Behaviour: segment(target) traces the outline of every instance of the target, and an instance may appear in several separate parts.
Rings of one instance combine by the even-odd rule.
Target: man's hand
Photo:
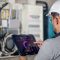
[[[34,44],[36,44],[40,47],[41,47],[44,41],[39,40],[39,41],[34,42]]]

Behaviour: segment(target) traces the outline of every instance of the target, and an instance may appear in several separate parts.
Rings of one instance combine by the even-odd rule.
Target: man
[[[39,51],[35,58],[35,60],[60,60],[60,0],[59,0],[55,2],[52,6],[48,15],[51,16],[52,20],[52,25],[53,23],[54,30],[56,34],[55,38],[49,39],[48,39],[45,41],[44,42],[42,46],[41,46]],[[34,42],[37,43],[39,42]]]

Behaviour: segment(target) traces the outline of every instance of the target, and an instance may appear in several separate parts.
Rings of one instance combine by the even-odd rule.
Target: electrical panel
[[[33,34],[35,36],[36,40],[41,40],[39,39],[43,40],[43,6],[29,5],[24,5],[22,12],[22,34]]]
[[[8,27],[10,32],[13,32],[13,34],[20,34],[21,33],[20,30],[20,23],[22,22],[20,22],[22,19],[22,5],[18,4],[11,4],[10,11],[10,16],[8,22]],[[16,9],[16,7],[17,7],[17,8]]]

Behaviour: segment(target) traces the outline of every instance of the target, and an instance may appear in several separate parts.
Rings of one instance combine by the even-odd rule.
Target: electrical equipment
[[[20,34],[20,26],[21,14],[21,9],[22,5],[18,4],[10,4],[13,6],[10,6],[9,13],[8,26],[7,24],[8,29],[7,27],[7,32],[8,34],[4,37],[2,50],[4,53],[2,54],[6,55],[10,55],[14,54],[17,50],[16,46],[13,42],[12,38],[12,34]],[[17,8],[16,9],[16,7],[17,7]]]
[[[0,25],[1,27],[5,27],[6,26],[2,26],[2,20],[7,20],[9,16],[9,9],[8,8],[4,10],[4,6],[5,7],[9,4],[7,2],[2,4],[1,3],[0,12],[0,16],[1,14],[0,19]]]
[[[37,41],[38,40],[43,40],[43,6],[29,5],[25,5],[23,6],[22,15],[22,34],[33,34]]]
[[[45,41],[48,37],[48,23],[49,25],[48,20],[48,16],[46,16],[48,13],[48,6],[47,2],[43,1],[36,1],[36,4],[40,6],[43,6],[43,21],[44,25],[43,23],[44,29],[43,28],[44,32],[43,35],[44,33],[44,39]]]
[[[3,20],[5,21],[2,21],[2,23],[4,27],[9,27],[7,28],[7,32],[8,34],[6,36],[4,36],[4,38],[2,42],[4,44],[2,45],[2,50],[3,51],[2,54],[4,54],[4,55],[10,55],[14,53],[17,51],[17,49],[12,40],[12,38],[11,38],[12,34],[31,34],[34,35],[35,38],[36,40],[40,40],[40,39],[43,40],[45,38],[43,37],[43,6],[36,6],[36,5],[24,5],[23,6],[21,4],[11,4],[11,6],[9,7],[9,13],[7,14],[7,17],[2,17]],[[4,19],[7,19],[8,16],[8,19],[7,22]],[[7,25],[4,25],[4,22],[7,23]],[[4,14],[1,14],[4,15]],[[9,15],[9,18],[8,15]],[[5,9],[6,7],[4,9]],[[4,13],[6,13],[4,12]],[[5,18],[3,19],[3,18]],[[10,44],[11,43],[11,44]]]
[[[20,23],[21,23],[22,17],[21,16],[22,16],[22,5],[19,4],[12,4],[12,6],[10,7],[10,17],[9,17],[9,21],[8,21],[9,23],[8,23],[9,25],[8,25],[8,28],[11,33],[13,31],[17,32],[17,34],[20,34]],[[17,7],[17,8],[16,8]],[[16,33],[15,34],[16,34]]]
[[[5,54],[3,55],[10,55],[16,52],[17,50],[17,48],[12,39],[12,34],[9,34],[9,35],[5,37],[3,43],[2,50]]]
[[[1,17],[2,18],[2,27],[7,28],[7,32],[6,32],[7,34],[3,37],[4,38],[2,42],[3,44],[2,44],[2,55],[6,56],[5,55],[11,55],[14,54],[17,51],[16,45],[13,43],[13,40],[12,40],[12,34],[20,34],[20,18],[22,18],[20,17],[20,8],[19,8],[21,5],[18,4],[13,4],[12,7],[10,6],[9,7],[6,7],[1,11],[1,15],[3,15],[4,17]],[[4,14],[6,14],[5,16]],[[8,12],[6,13],[6,12]],[[17,8],[16,8],[17,7]],[[3,13],[3,14],[2,13]],[[6,16],[7,15],[7,16]],[[5,20],[4,20],[5,19]],[[5,30],[4,31],[5,31]]]

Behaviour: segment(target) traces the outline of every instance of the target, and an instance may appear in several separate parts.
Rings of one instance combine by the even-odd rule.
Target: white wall
[[[27,3],[28,0],[15,0],[17,4],[18,3]]]
[[[37,0],[14,0],[18,3],[21,3],[28,4],[26,3],[31,4],[35,4],[35,1]]]

